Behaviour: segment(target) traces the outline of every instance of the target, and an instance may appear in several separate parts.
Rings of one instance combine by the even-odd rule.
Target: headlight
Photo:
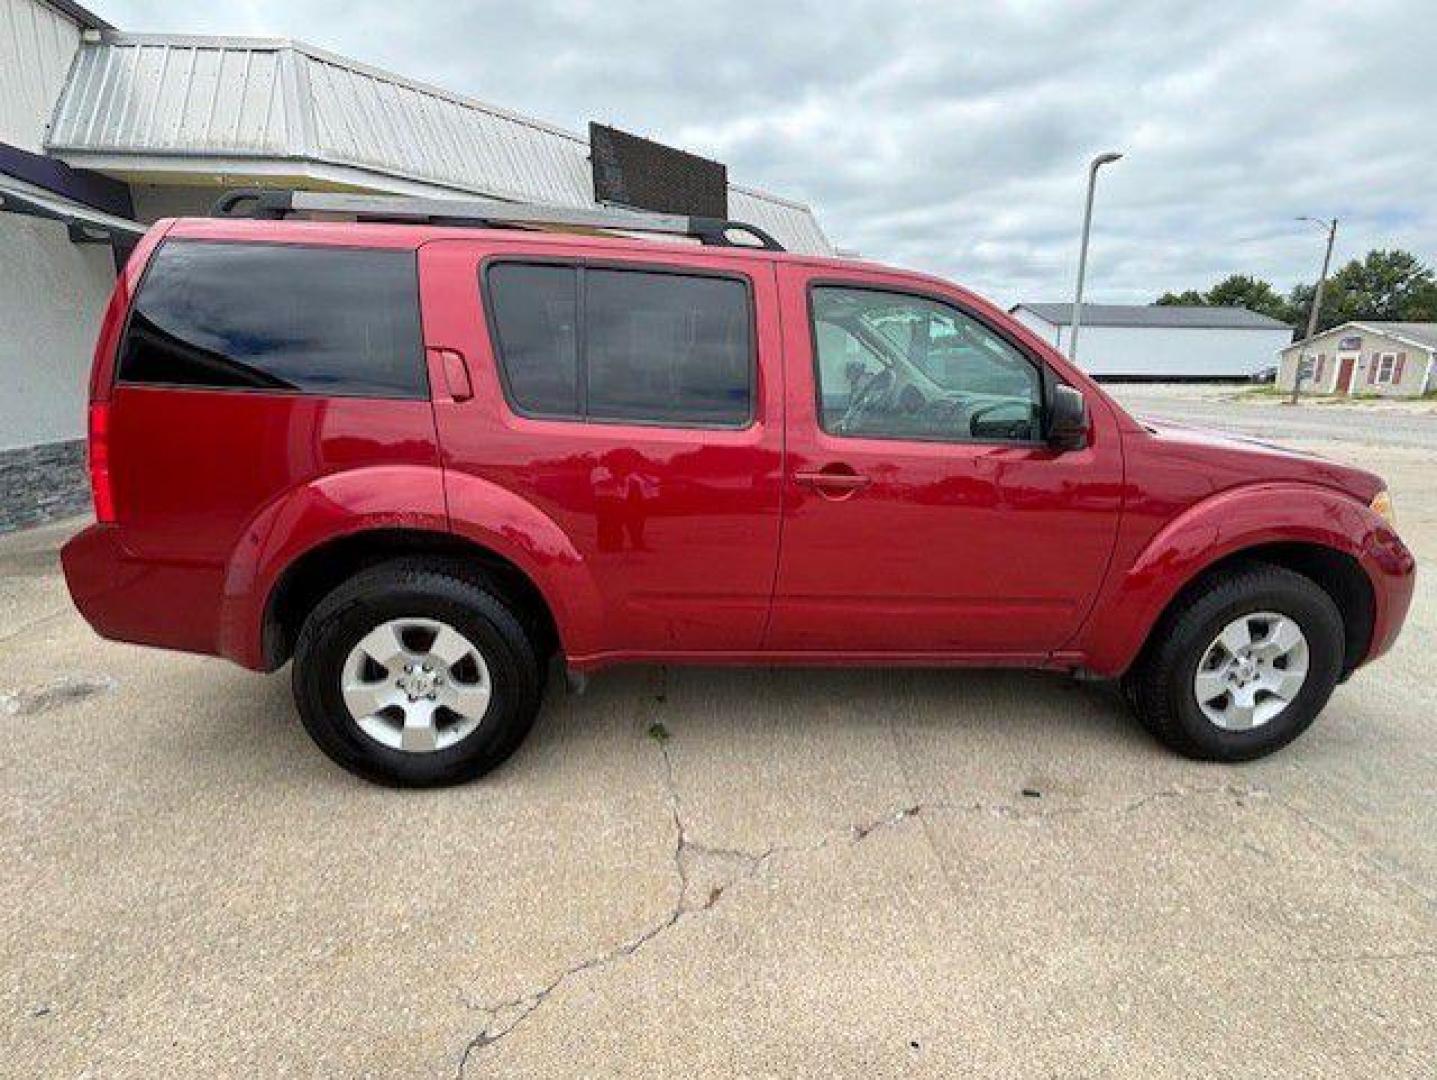
[[[1383,489],[1373,498],[1370,504],[1370,509],[1388,523],[1392,528],[1396,526],[1395,513],[1389,490]]]

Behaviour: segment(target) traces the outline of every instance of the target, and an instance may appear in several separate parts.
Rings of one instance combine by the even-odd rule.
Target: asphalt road
[[[1387,473],[1422,572],[1414,615],[1397,651],[1341,688],[1313,730],[1277,756],[1243,768],[1191,764],[1154,746],[1106,689],[1032,673],[625,670],[596,677],[582,698],[554,693],[530,742],[494,777],[460,789],[421,793],[372,788],[336,769],[305,739],[288,696],[287,674],[258,678],[216,661],[101,643],[68,608],[53,553],[69,526],[0,539],[0,1046],[4,1076],[837,1076],[1429,1077],[1437,1073],[1437,769],[1433,659],[1437,654],[1437,472],[1427,451],[1329,441],[1307,445]]]
[[[1437,449],[1437,402],[1325,403],[1304,400],[1294,407],[1277,400],[1257,399],[1245,393],[1246,387],[1226,386],[1177,387],[1145,384],[1112,384],[1106,389],[1137,415],[1178,419],[1272,440],[1324,440],[1380,446]]]

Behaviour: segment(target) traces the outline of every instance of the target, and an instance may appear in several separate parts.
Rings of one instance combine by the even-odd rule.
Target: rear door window
[[[589,266],[527,264],[504,261],[491,264],[486,270],[487,300],[506,390],[512,405],[522,414],[566,419],[627,422],[684,427],[743,427],[752,419],[754,356],[751,301],[747,281],[728,276]]]
[[[287,245],[177,240],[165,242],[148,267],[132,311],[120,356],[119,379],[123,383],[346,396],[427,398],[419,314],[416,264],[414,252]]]

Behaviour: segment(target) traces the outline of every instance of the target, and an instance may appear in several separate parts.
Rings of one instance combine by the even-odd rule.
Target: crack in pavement
[[[758,874],[780,856],[815,854],[843,840],[856,846],[876,832],[895,828],[922,815],[934,813],[988,813],[1007,819],[1037,819],[1079,814],[1129,814],[1161,800],[1218,794],[1238,798],[1266,795],[1263,790],[1226,785],[1198,788],[1170,787],[1115,807],[1072,807],[1048,809],[1020,809],[1004,803],[917,802],[834,832],[808,844],[772,845],[759,852],[706,845],[691,839],[684,818],[667,739],[658,739],[663,779],[674,835],[672,858],[677,887],[673,905],[665,916],[614,947],[575,963],[535,990],[491,1004],[470,1006],[485,1015],[484,1027],[464,1046],[455,1075],[462,1080],[475,1056],[503,1040],[565,984],[578,977],[633,955],[688,917],[700,917],[712,909],[731,886]]]
[[[543,1004],[552,993],[572,978],[631,955],[675,925],[687,914],[699,914],[712,908],[727,887],[727,883],[713,886],[700,903],[691,898],[694,859],[732,860],[740,864],[743,876],[753,873],[770,853],[757,856],[747,852],[701,845],[689,839],[673,774],[672,758],[665,741],[659,741],[665,786],[674,833],[672,857],[678,886],[672,908],[665,917],[610,950],[588,958],[564,970],[547,984],[532,992],[491,1005],[478,1007],[487,1017],[484,1028],[466,1045],[458,1065],[457,1076],[462,1078],[473,1055],[499,1042]]]

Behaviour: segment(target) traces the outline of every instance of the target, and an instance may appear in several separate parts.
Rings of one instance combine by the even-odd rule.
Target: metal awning
[[[211,188],[258,184],[288,188],[382,193],[429,198],[475,197],[580,210],[602,210],[594,194],[588,137],[294,41],[232,37],[131,34],[106,31],[82,42],[56,106],[43,151],[51,158],[128,183],[189,184]],[[729,182],[728,215],[763,229],[790,251],[831,256],[833,249],[808,206]]]
[[[44,192],[6,175],[0,174],[0,212],[8,212],[59,221],[66,226],[72,243],[99,243],[130,247],[148,230],[146,225],[97,210],[50,192]]]

